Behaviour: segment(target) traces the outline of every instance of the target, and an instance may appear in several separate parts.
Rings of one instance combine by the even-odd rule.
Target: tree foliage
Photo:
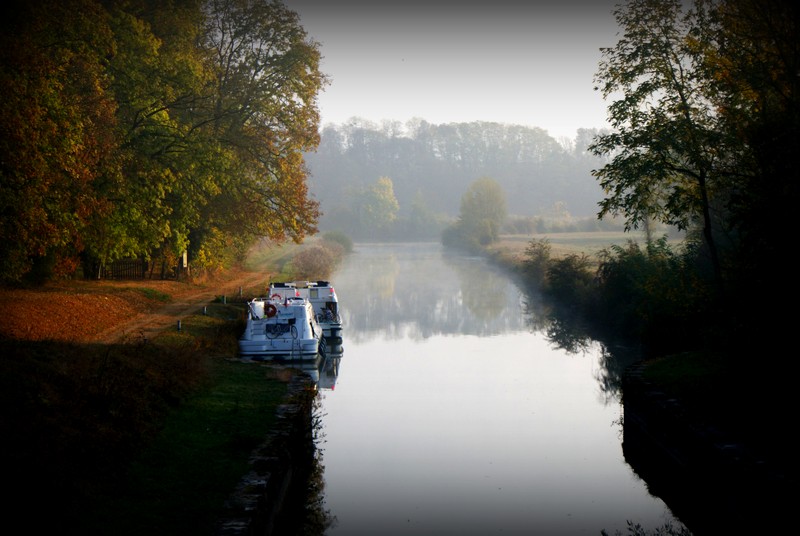
[[[377,181],[362,190],[356,201],[356,217],[357,225],[372,232],[380,231],[395,221],[399,209],[399,205],[395,196],[392,179],[385,177],[380,177]]]
[[[3,6],[2,80],[11,91],[0,107],[0,138],[2,211],[0,215],[0,278],[9,281],[20,280],[35,264],[47,260],[65,272],[75,268],[79,255],[92,270],[124,257],[175,256],[188,249],[191,257],[203,257],[209,266],[260,236],[298,241],[315,231],[320,209],[307,190],[304,154],[318,145],[316,96],[327,80],[319,70],[319,45],[307,37],[297,15],[279,1],[227,0],[118,1],[72,0],[56,3],[11,1]]]
[[[472,249],[478,249],[494,242],[499,238],[500,230],[507,217],[506,197],[502,187],[493,179],[489,177],[482,177],[473,181],[461,199],[461,207],[458,220],[444,232],[443,242],[447,245]]]
[[[764,314],[775,295],[796,295],[798,286],[785,252],[793,242],[793,214],[798,202],[796,159],[800,118],[797,93],[800,52],[798,34],[798,6],[788,1],[757,2],[753,0],[698,0],[688,3],[671,0],[630,0],[615,11],[623,36],[614,48],[605,49],[596,80],[604,96],[613,99],[608,112],[615,131],[598,136],[591,148],[596,154],[610,156],[610,162],[595,172],[606,193],[599,214],[622,214],[631,228],[653,218],[691,230],[689,236],[699,237],[680,266],[670,265],[655,277],[665,289],[672,288],[704,298],[691,302],[707,324],[706,335],[716,329],[715,340],[727,344],[726,334],[736,333],[738,356],[753,343],[761,348],[765,342],[741,336],[775,329],[786,321]],[[668,271],[683,271],[678,285],[671,285]],[[672,296],[657,303],[675,305],[681,300]],[[707,272],[713,274],[714,286],[700,285],[708,280]],[[631,254],[624,260],[635,261],[638,257]]]
[[[779,1],[763,3],[750,0],[699,0],[689,4],[675,0],[631,0],[614,11],[623,33],[616,47],[605,49],[596,79],[605,98],[615,98],[608,109],[614,131],[598,136],[591,148],[596,154],[611,156],[610,162],[594,172],[607,195],[601,204],[600,216],[622,214],[630,227],[638,227],[652,218],[687,229],[699,229],[717,282],[733,279],[747,265],[750,278],[767,266],[765,254],[772,258],[785,244],[781,237],[789,226],[788,217],[797,202],[797,181],[793,179],[798,127],[797,84],[798,59],[797,8],[793,2]]]
[[[400,209],[398,219],[428,220],[422,227],[428,230],[437,218],[454,218],[458,215],[461,195],[475,177],[492,176],[508,194],[508,211],[513,214],[532,215],[559,201],[566,203],[572,213],[582,217],[594,216],[602,191],[590,172],[604,161],[585,151],[588,141],[598,130],[582,129],[579,133],[574,151],[566,148],[540,128],[487,122],[432,124],[420,119],[411,120],[402,125],[395,123],[378,124],[355,118],[342,124],[329,124],[323,129],[318,150],[306,156],[313,179],[309,187],[326,208],[319,225],[328,228],[343,228],[351,214],[356,193],[381,176],[391,177]],[[430,217],[421,213],[419,209],[429,212]]]
[[[29,271],[35,262],[52,261],[56,271],[74,269],[74,255],[82,249],[87,226],[108,212],[107,202],[96,190],[96,183],[104,177],[117,175],[118,167],[115,157],[115,104],[107,89],[108,76],[104,61],[114,50],[113,36],[105,13],[92,1],[73,0],[59,3],[4,2],[0,27],[0,80],[6,92],[0,103],[0,277],[14,279]]]
[[[472,183],[466,193],[462,196],[459,220],[467,233],[478,237],[480,243],[485,244],[492,243],[499,238],[500,230],[507,216],[506,197],[504,192],[498,183],[490,177],[482,177]]]
[[[601,203],[600,216],[625,214],[629,227],[637,228],[653,218],[683,230],[700,224],[717,268],[711,210],[712,194],[724,179],[720,165],[731,157],[712,104],[715,96],[709,92],[702,66],[702,51],[694,45],[695,25],[704,22],[705,17],[691,12],[683,14],[681,0],[632,0],[614,12],[624,35],[614,48],[604,50],[597,77],[604,97],[621,94],[609,107],[609,117],[615,132],[599,136],[592,147],[598,154],[614,154],[611,162],[595,173],[607,196]]]

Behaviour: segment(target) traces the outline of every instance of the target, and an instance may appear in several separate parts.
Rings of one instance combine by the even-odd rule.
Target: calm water
[[[331,536],[414,534],[600,534],[601,530],[626,532],[627,519],[652,530],[674,520],[664,502],[652,496],[624,460],[621,445],[621,406],[614,379],[614,360],[598,343],[588,342],[571,353],[559,348],[542,332],[543,319],[529,312],[525,296],[507,276],[489,266],[483,259],[446,254],[437,243],[399,245],[360,245],[332,278],[345,320],[344,349],[336,380],[321,378],[320,440],[325,486],[325,507],[336,520]]]

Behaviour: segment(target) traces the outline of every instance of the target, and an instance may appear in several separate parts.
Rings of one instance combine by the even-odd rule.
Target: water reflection
[[[334,282],[342,299],[340,304],[347,340],[358,344],[373,340],[422,340],[439,335],[478,336],[484,337],[523,331],[542,334],[554,347],[572,354],[600,354],[602,363],[598,370],[597,379],[605,399],[612,401],[618,398],[623,370],[638,358],[637,352],[621,347],[609,348],[591,338],[576,320],[562,314],[556,315],[552,308],[538,295],[520,290],[503,270],[489,265],[485,258],[460,255],[443,249],[439,244],[415,243],[411,244],[375,245],[358,248],[335,277]]]
[[[492,268],[484,259],[447,254],[438,244],[360,245],[333,277],[344,321],[346,373],[337,376],[336,393],[320,391],[323,435],[325,506],[338,521],[327,533],[332,536],[362,534],[487,534],[492,532],[566,534],[624,530],[629,519],[646,526],[660,526],[672,516],[661,501],[653,497],[624,461],[620,442],[618,380],[624,365],[616,362],[615,354],[594,340],[569,333],[565,324],[554,324],[545,305],[524,294],[501,270]]]
[[[356,342],[364,342],[373,339],[392,339],[411,338],[417,340],[437,335],[474,335],[487,336],[524,328],[524,323],[519,314],[520,291],[511,285],[504,274],[487,268],[484,259],[459,257],[445,253],[438,244],[407,244],[366,253],[358,248],[346,263],[353,268],[346,267],[337,274],[334,282],[341,300],[340,304],[347,339]]]
[[[343,352],[334,353],[328,352],[324,354],[318,354],[314,360],[305,360],[296,362],[286,362],[285,365],[300,370],[307,375],[318,389],[323,390],[334,390],[338,376],[340,363],[343,356]]]

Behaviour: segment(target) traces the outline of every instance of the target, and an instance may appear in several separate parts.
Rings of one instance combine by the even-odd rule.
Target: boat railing
[[[329,310],[325,310],[325,311],[317,314],[316,317],[318,323],[340,323],[341,319],[338,313],[334,313]]]

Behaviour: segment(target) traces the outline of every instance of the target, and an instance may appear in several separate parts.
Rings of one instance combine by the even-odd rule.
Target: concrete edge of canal
[[[309,376],[299,373],[294,376],[289,385],[286,402],[277,408],[277,422],[264,442],[250,457],[250,471],[244,475],[224,505],[224,512],[217,522],[215,536],[244,536],[273,534],[279,517],[285,507],[290,487],[295,479],[302,478],[313,454],[313,437],[312,422],[313,400],[316,395],[313,381]]]
[[[642,378],[644,363],[637,363],[628,368],[623,377],[623,451],[626,461],[646,483],[650,492],[662,499],[693,534],[750,534],[779,533],[794,523],[797,487],[782,471],[710,423],[703,423],[693,418],[677,399],[670,398]]]

